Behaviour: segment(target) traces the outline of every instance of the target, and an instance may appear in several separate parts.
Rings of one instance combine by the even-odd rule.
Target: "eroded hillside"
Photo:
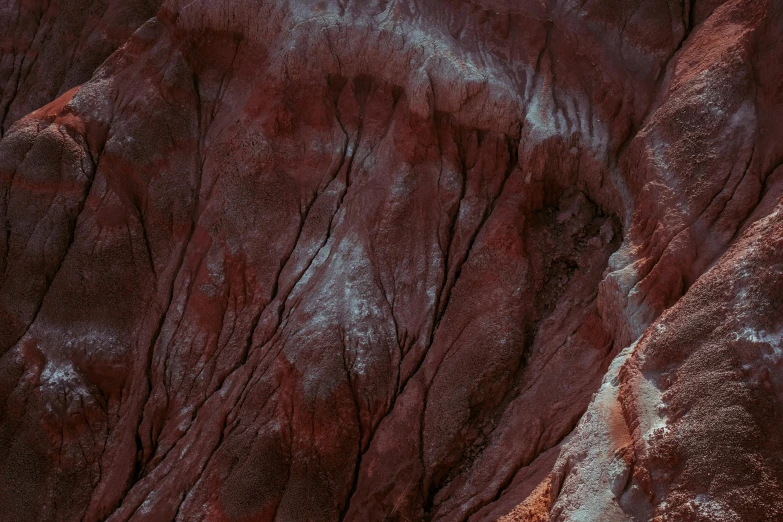
[[[0,147],[0,519],[12,521],[304,521],[775,520],[783,517],[783,70],[783,4],[770,0],[597,0],[181,1],[88,2],[6,0],[0,6],[0,81],[3,136]]]

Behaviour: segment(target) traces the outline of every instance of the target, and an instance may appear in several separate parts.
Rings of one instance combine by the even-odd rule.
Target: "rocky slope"
[[[540,0],[369,0],[365,1],[145,0],[108,3],[6,0],[0,4],[3,137],[0,147],[0,519],[11,521],[252,521],[389,520],[758,521],[783,519],[783,188],[783,4],[774,0]]]
[[[156,13],[162,4],[162,0],[3,0],[0,4],[0,128],[1,138],[13,123],[74,87],[87,81],[102,62],[129,38],[136,29]]]

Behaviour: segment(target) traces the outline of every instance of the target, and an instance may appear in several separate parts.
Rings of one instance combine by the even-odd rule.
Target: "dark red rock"
[[[667,1],[507,2],[272,3],[171,0],[141,26],[157,4],[108,4],[103,22],[72,4],[45,16],[49,45],[20,21],[8,26],[43,58],[63,46],[86,61],[83,69],[16,64],[16,47],[1,59],[8,64],[5,135],[0,143],[0,350],[0,511],[7,520],[283,520],[763,520],[782,516],[780,420],[780,236],[783,13],[776,2],[734,0],[678,4]],[[94,46],[73,43],[59,26],[77,27]],[[26,2],[9,13],[47,12]]]
[[[15,121],[89,79],[104,60],[127,40],[138,27],[155,14],[162,4],[162,0],[108,0],[104,1],[86,0],[6,0],[0,7],[0,25],[3,29],[0,35],[0,138]]]

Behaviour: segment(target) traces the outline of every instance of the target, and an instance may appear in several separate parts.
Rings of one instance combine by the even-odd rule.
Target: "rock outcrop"
[[[134,31],[156,13],[162,4],[162,0],[4,0],[0,6],[0,22],[2,29],[0,52],[0,138],[4,135],[12,123],[53,100],[74,87],[87,81],[106,58],[127,41]]]
[[[313,1],[191,0],[43,3],[9,0],[0,12],[7,28],[0,63],[3,119],[0,146],[0,494],[0,520],[41,521],[596,520],[783,520],[783,119],[783,4],[770,0],[471,1],[467,0]]]

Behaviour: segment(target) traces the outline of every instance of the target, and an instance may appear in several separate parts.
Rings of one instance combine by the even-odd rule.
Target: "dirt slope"
[[[783,167],[783,4],[770,0],[685,1],[651,0],[520,1],[484,0],[294,1],[208,0],[46,4],[8,0],[0,5],[0,22],[7,25],[0,56],[4,136],[0,142],[0,440],[0,520],[91,521],[657,520],[755,521],[783,519]]]

